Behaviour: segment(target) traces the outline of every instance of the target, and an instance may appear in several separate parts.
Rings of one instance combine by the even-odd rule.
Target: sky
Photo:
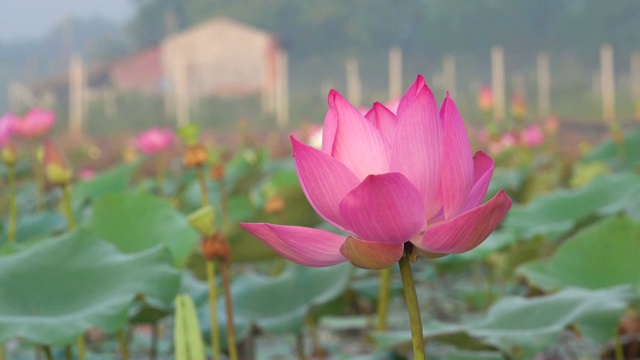
[[[58,23],[70,16],[88,17],[99,16],[119,22],[125,21],[132,15],[134,10],[130,0],[0,0],[0,40],[6,41],[37,38],[45,34]]]

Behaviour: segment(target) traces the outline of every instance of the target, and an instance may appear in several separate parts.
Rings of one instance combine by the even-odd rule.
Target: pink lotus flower
[[[325,118],[322,150],[317,150],[292,138],[296,170],[304,193],[315,210],[328,222],[346,234],[340,235],[318,229],[262,223],[242,223],[242,227],[257,237],[287,259],[308,266],[322,267],[349,261],[358,267],[378,269],[390,266],[403,256],[405,243],[410,242],[422,255],[461,253],[472,249],[485,240],[501,221],[511,206],[510,199],[503,190],[482,206],[495,164],[490,157],[480,151],[473,156],[463,122],[453,101],[447,96],[440,110],[423,77],[419,76],[400,101],[396,115],[379,102],[364,116],[336,91],[331,91],[328,98],[329,109]]]
[[[13,128],[15,121],[16,123],[17,118],[14,114],[8,113],[0,117],[0,148],[2,148],[10,139],[13,132]]]
[[[42,136],[49,132],[55,122],[55,113],[49,110],[38,108],[33,108],[21,119],[17,119],[13,123],[13,133],[22,138],[28,140],[32,140]]]
[[[135,146],[142,152],[148,155],[152,155],[169,149],[173,144],[175,140],[175,136],[172,130],[168,129],[151,128],[138,136],[135,141]]]
[[[541,146],[544,142],[544,134],[542,130],[539,125],[533,124],[524,129],[521,134],[521,141],[524,146],[529,148],[533,148]]]

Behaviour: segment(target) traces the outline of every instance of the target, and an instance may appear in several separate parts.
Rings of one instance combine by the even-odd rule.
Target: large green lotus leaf
[[[47,211],[33,214],[23,213],[18,216],[18,220],[16,232],[16,242],[23,242],[32,239],[49,236],[55,232],[64,229],[67,225],[66,219],[61,215],[52,211]],[[2,242],[6,244],[7,237],[7,233],[2,233]]]
[[[445,355],[444,360],[503,360],[504,356],[498,352],[486,351],[462,351],[458,350],[449,352]]]
[[[252,273],[236,277],[232,284],[232,295],[234,310],[234,318],[236,325],[240,324],[244,330],[248,325],[254,324],[261,329],[274,333],[295,333],[303,327],[305,317],[314,306],[325,304],[335,299],[346,291],[352,272],[353,267],[347,263],[325,268],[312,268],[293,264],[286,268],[279,276],[271,277]],[[226,320],[224,299],[220,299],[218,303],[218,317],[223,331]],[[202,307],[200,321],[206,331],[209,329],[208,322],[208,307]]]
[[[509,193],[516,193],[520,191],[527,177],[527,170],[523,168],[518,169],[500,168],[495,168],[485,199],[485,201],[493,197],[499,190],[504,189]]]
[[[630,287],[625,286],[595,291],[577,288],[569,288],[551,295],[534,298],[508,297],[502,299],[492,306],[485,320],[471,327],[468,331],[471,335],[487,343],[512,354],[515,358],[530,359],[536,353],[553,344],[563,330],[570,325],[574,324],[585,338],[595,343],[602,344],[609,340],[614,334],[623,311],[633,297],[633,292]]]
[[[640,273],[638,265],[638,256],[640,248],[640,221],[623,218],[608,218],[584,229],[566,241],[550,259],[533,261],[518,268],[517,273],[527,278],[529,282],[543,289],[550,290],[573,286],[595,289],[605,288],[623,284],[631,284],[640,290]]]
[[[150,307],[169,308],[180,284],[180,273],[172,266],[170,254],[165,247],[159,246],[134,254],[123,255],[111,244],[86,231],[82,230],[59,237],[47,239],[19,253],[0,257],[0,344],[18,336],[36,343],[57,345],[71,342],[90,327],[98,327],[110,333],[127,323],[129,309],[135,298],[142,298]]]
[[[183,265],[199,240],[199,235],[188,224],[186,217],[175,211],[170,204],[163,200],[145,193],[123,193],[104,196],[95,203],[91,218],[89,221],[88,228],[102,238],[116,245],[122,252],[129,253],[142,251],[162,243],[170,250],[176,265]]]
[[[621,211],[638,199],[640,191],[640,177],[632,173],[619,173],[597,178],[584,188],[573,190],[561,190],[548,194],[540,196],[527,205],[512,208],[504,222],[504,227],[514,232],[522,238],[530,238],[540,234],[552,238],[558,238],[571,230],[581,221],[586,219],[590,216],[602,216]]]
[[[479,321],[458,325],[438,324],[425,327],[424,334],[426,338],[436,338],[441,341],[456,343],[459,347],[470,348],[477,348],[480,342],[507,353],[514,359],[532,359],[533,355],[553,344],[564,329],[573,324],[587,340],[601,344],[612,338],[622,313],[634,296],[632,289],[626,286],[593,291],[579,288],[569,288],[551,295],[532,298],[514,297],[503,298],[492,306],[485,318]],[[411,342],[411,336],[409,331],[397,332],[373,332],[372,337],[377,344],[384,348],[393,348],[405,346]],[[469,336],[468,342],[458,341],[462,335]]]
[[[635,130],[625,132],[625,138],[623,143],[619,144],[616,143],[612,140],[605,141],[598,147],[584,157],[584,162],[603,161],[608,162],[616,168],[628,168],[635,165],[640,164],[640,128],[633,129]]]
[[[73,205],[76,210],[85,202],[92,202],[101,197],[108,194],[121,192],[125,192],[128,188],[131,182],[133,175],[139,166],[139,163],[133,163],[120,165],[99,174],[91,180],[79,182],[73,190]]]

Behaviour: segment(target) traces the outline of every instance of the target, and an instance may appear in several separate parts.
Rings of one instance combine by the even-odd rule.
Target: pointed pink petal
[[[381,175],[370,175],[359,185],[345,196],[339,206],[340,213],[349,228],[360,238],[385,243],[404,243],[420,232],[425,227],[424,205],[420,193],[401,173],[388,173]]]
[[[363,115],[336,91],[332,90],[329,99],[329,105],[337,114],[338,122],[332,155],[348,167],[360,180],[371,174],[379,174],[388,172],[389,156],[389,145],[372,123],[366,120]]]
[[[449,219],[457,215],[465,204],[472,185],[474,173],[474,166],[471,148],[464,124],[456,106],[452,99],[447,95],[440,110],[440,116],[443,122],[442,179],[442,197],[445,219]]]
[[[337,113],[334,108],[330,106],[326,114],[322,130],[322,151],[329,155],[333,154],[334,145],[338,124],[338,120]],[[331,101],[332,93],[329,93],[329,102]]]
[[[424,201],[427,219],[433,217],[440,209],[442,205],[441,183],[442,133],[442,123],[439,117],[436,101],[432,93],[422,80],[422,86],[416,96],[411,95],[418,81],[410,88],[400,102],[397,117],[398,123],[393,142],[390,159],[390,171],[403,173],[420,192]],[[407,100],[413,97],[412,101]]]
[[[365,115],[365,118],[373,123],[380,133],[386,139],[388,143],[391,143],[396,129],[397,123],[395,114],[380,103],[376,102],[373,106],[371,110]]]
[[[491,179],[494,167],[494,163],[493,159],[481,151],[478,151],[474,157],[474,176],[473,185],[470,191],[465,205],[462,210],[464,212],[474,208],[480,205],[486,195]]]
[[[359,184],[358,178],[342,163],[327,154],[312,147],[306,145],[291,137],[293,149],[293,155],[299,180],[305,195],[316,212],[333,225],[344,230],[344,221],[339,212],[339,204],[346,195]]]
[[[422,75],[418,74],[415,81],[412,84],[407,90],[403,96],[399,99],[396,110],[396,114],[402,110],[403,112],[409,104],[413,102],[415,98],[426,84],[424,77]]]
[[[502,220],[511,206],[511,200],[502,189],[493,198],[483,205],[466,212],[450,220],[435,225],[427,229],[422,238],[412,241],[415,246],[423,250],[440,253],[462,253],[470,250],[474,248],[484,241],[495,229]]]
[[[349,236],[340,249],[341,254],[355,266],[362,268],[376,270],[384,269],[398,262],[404,253],[404,244],[399,243],[397,244],[383,243],[359,239]]]
[[[322,267],[329,266],[344,262],[346,260],[340,252],[340,248],[345,240],[344,236],[338,235],[324,230],[302,227],[277,225],[265,223],[240,223],[240,226],[253,235],[257,237],[279,254],[287,259],[302,265],[316,267]]]

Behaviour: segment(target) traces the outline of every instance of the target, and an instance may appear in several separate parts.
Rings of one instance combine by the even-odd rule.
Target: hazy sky
[[[132,15],[133,11],[130,0],[0,0],[0,40],[9,40],[38,37],[44,34],[57,23],[71,15],[75,15],[84,17],[98,15],[120,22],[126,20]]]

